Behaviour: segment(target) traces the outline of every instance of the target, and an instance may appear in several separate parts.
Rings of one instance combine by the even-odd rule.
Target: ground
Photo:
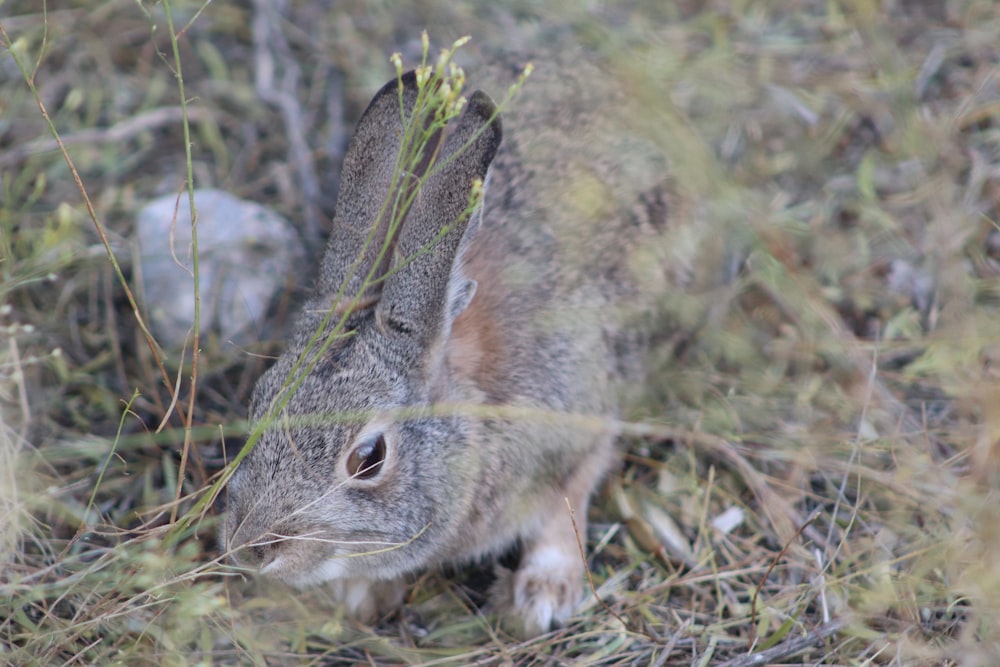
[[[748,0],[744,2],[480,3],[235,2],[96,0],[46,5],[28,0],[0,4],[0,417],[0,664],[740,665],[768,664],[994,665],[1000,657],[1000,110],[1000,6],[990,0]],[[393,74],[392,51],[413,63],[424,27],[437,45],[471,34],[470,50],[526,49],[541,27],[555,24],[607,61],[648,110],[649,135],[673,157],[672,288],[662,299],[658,370],[644,411],[622,428],[626,462],[595,499],[587,541],[591,595],[565,628],[528,642],[510,638],[482,604],[485,572],[428,573],[411,588],[404,611],[367,628],[344,619],[320,591],[303,595],[238,577],[218,561],[213,482],[246,437],[246,399],[310,278],[298,275],[253,344],[238,345],[207,335],[197,352],[162,349],[145,334],[130,256],[136,210],[158,194],[183,192],[188,180],[260,202],[295,220],[312,248],[325,235],[337,188],[337,168],[353,123],[372,93]]]

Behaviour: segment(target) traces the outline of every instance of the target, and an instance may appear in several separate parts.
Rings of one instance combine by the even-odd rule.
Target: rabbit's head
[[[477,285],[460,271],[463,239],[475,231],[480,211],[470,198],[476,183],[484,182],[501,138],[500,120],[490,98],[478,91],[470,96],[461,115],[435,130],[433,116],[418,119],[421,93],[413,72],[385,85],[365,111],[346,155],[333,229],[321,270],[317,293],[305,306],[287,350],[255,386],[249,418],[264,429],[228,485],[228,514],[225,543],[238,562],[259,567],[266,574],[298,586],[350,576],[388,578],[416,570],[431,558],[443,532],[460,530],[454,517],[474,485],[476,448],[468,446],[476,422],[440,407],[461,400],[461,390],[450,380],[445,360],[452,323],[473,298]],[[414,142],[414,132],[430,129],[425,139]]]

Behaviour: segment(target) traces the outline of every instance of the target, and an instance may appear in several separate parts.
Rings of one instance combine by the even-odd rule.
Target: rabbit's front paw
[[[578,554],[549,545],[533,551],[522,562],[513,577],[513,597],[512,614],[522,623],[525,636],[535,636],[563,624],[571,615],[580,599],[583,568]]]
[[[381,615],[401,606],[406,588],[406,582],[402,579],[382,581],[358,578],[332,580],[329,585],[334,595],[344,606],[349,616],[363,623],[373,623]]]

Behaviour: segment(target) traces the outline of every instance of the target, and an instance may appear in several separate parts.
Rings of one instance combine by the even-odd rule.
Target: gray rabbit
[[[426,569],[490,558],[521,545],[520,563],[498,592],[524,634],[535,635],[565,622],[581,599],[584,567],[568,505],[572,506],[580,539],[586,541],[587,500],[616,460],[614,424],[628,396],[641,395],[649,294],[660,269],[648,251],[666,217],[663,159],[645,139],[629,96],[603,70],[572,57],[546,57],[500,119],[490,98],[478,90],[441,136],[433,169],[396,230],[385,222],[401,139],[419,89],[412,73],[388,82],[364,112],[345,158],[336,214],[316,293],[302,311],[287,350],[257,382],[249,413],[256,423],[276,409],[278,415],[236,470],[229,484],[225,545],[237,562],[300,588],[328,582],[355,616],[368,619],[402,601],[407,577]],[[502,63],[485,69],[477,83],[504,92],[522,70]],[[475,182],[487,182],[482,206],[466,215]]]

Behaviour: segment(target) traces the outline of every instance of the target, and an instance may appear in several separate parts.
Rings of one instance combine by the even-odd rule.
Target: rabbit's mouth
[[[333,555],[325,559],[313,562],[302,562],[303,559],[297,558],[292,554],[281,554],[260,568],[260,574],[271,579],[275,579],[296,588],[305,588],[334,579],[340,579],[348,575],[347,558],[342,555]]]
[[[300,589],[305,589],[327,582],[339,580],[350,580],[358,577],[369,578],[374,570],[385,576],[397,576],[405,573],[413,560],[412,552],[407,551],[407,557],[394,558],[389,554],[411,546],[410,542],[389,541],[384,538],[342,542],[333,547],[328,543],[322,551],[316,548],[310,548],[301,542],[281,541],[282,548],[272,551],[265,560],[258,562],[258,573],[263,576]]]
[[[261,568],[260,573],[267,577],[279,580],[289,585],[302,589],[310,587],[331,580],[343,578],[348,575],[347,560],[346,556],[338,556],[334,555],[316,563],[306,570],[302,571],[302,563],[292,562],[296,559],[285,556],[279,556]]]
[[[255,567],[260,575],[299,588],[306,588],[328,581],[353,577],[370,570],[377,561],[382,567],[387,553],[410,546],[411,541],[394,540],[381,533],[371,533],[348,540],[332,538],[329,531],[319,529],[302,534],[286,526],[282,531],[272,530],[256,541],[237,547],[233,553],[234,562],[243,566]]]

